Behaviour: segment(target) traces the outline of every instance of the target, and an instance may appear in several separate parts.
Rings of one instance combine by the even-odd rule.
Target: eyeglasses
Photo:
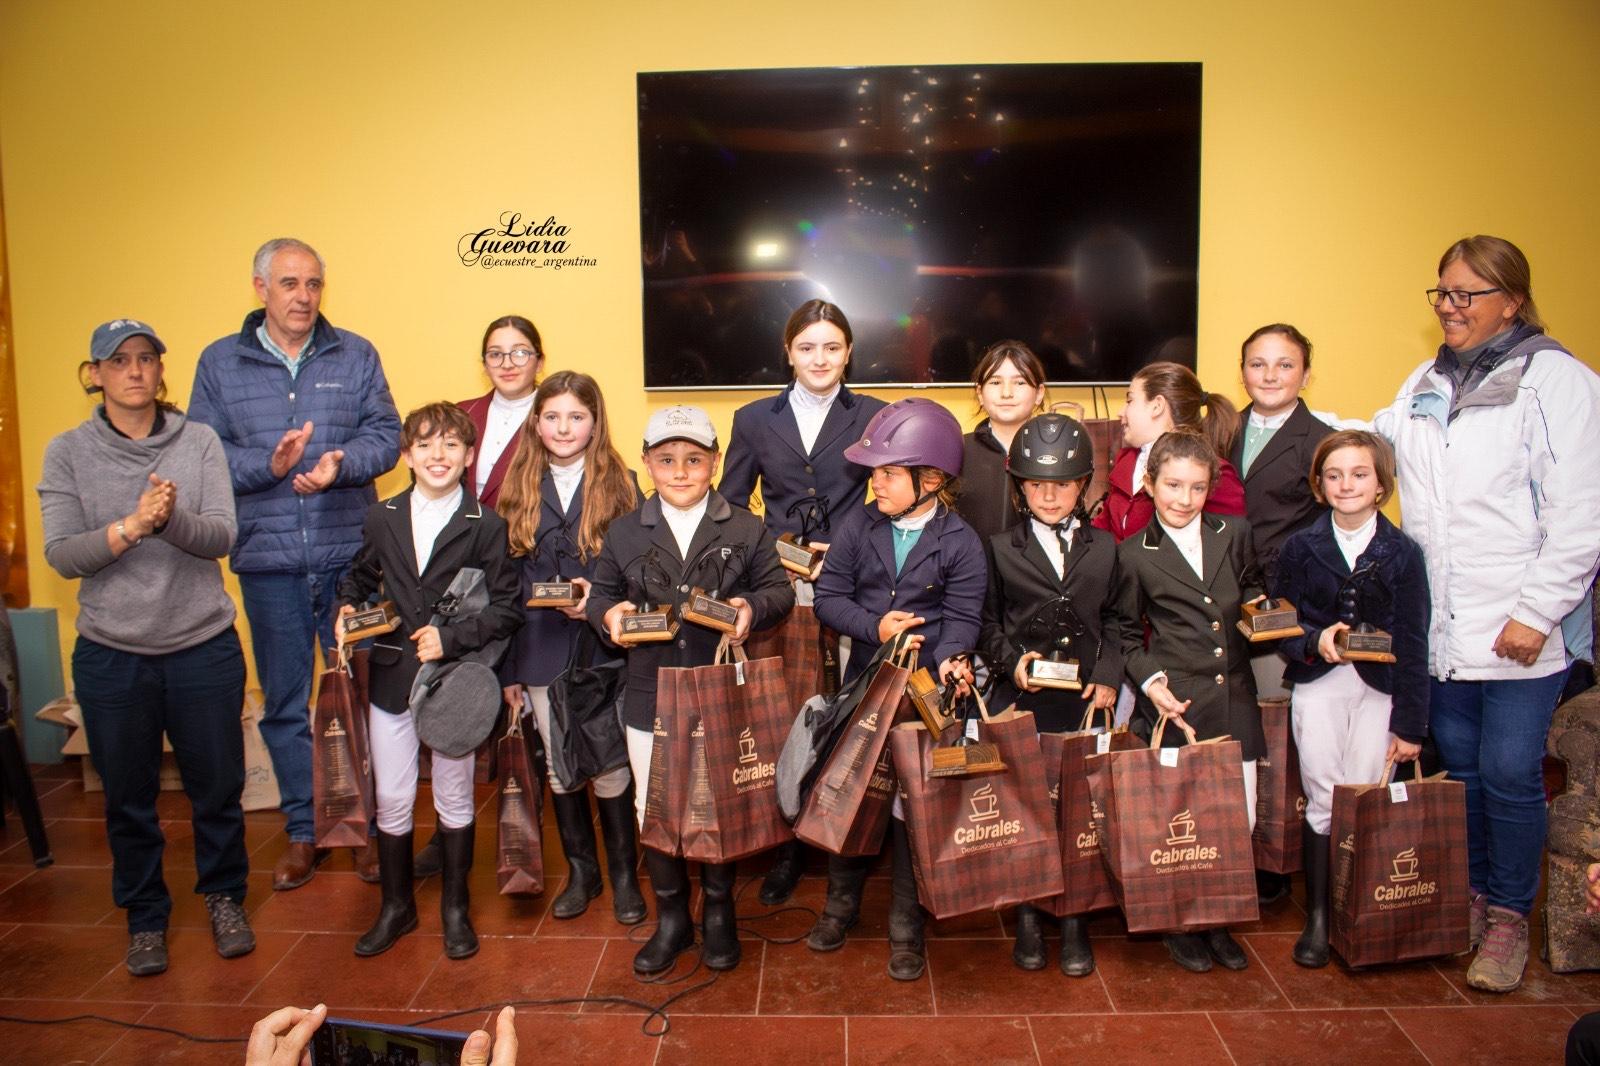
[[[484,354],[484,360],[490,367],[501,367],[509,360],[512,366],[517,367],[525,366],[537,358],[537,353],[528,348],[520,347],[507,352],[496,349],[489,349]]]
[[[1425,295],[1432,306],[1436,308],[1442,305],[1447,296],[1455,308],[1466,308],[1470,306],[1474,297],[1483,296],[1501,292],[1501,288],[1491,288],[1477,291],[1457,290],[1447,290],[1435,288],[1426,290]]]

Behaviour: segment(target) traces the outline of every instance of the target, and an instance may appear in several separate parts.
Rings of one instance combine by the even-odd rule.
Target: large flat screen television
[[[1193,365],[1196,324],[1201,100],[1200,63],[1128,63],[834,68],[639,73],[638,96],[645,384],[652,389],[771,388],[789,380],[781,333],[790,311],[811,297],[830,300],[845,310],[856,336],[849,381],[869,385],[965,383],[983,349],[999,339],[1021,339],[1041,355],[1053,383],[1124,383],[1143,364],[1165,358]]]

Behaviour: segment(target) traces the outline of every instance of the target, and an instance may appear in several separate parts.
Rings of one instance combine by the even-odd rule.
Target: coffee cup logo
[[[995,819],[999,817],[998,801],[993,792],[993,786],[986,784],[973,793],[969,800],[972,810],[969,821],[976,823]]]
[[[1394,883],[1403,883],[1416,880],[1419,876],[1418,870],[1419,862],[1416,856],[1414,848],[1409,848],[1397,854],[1393,861],[1394,871],[1389,880]]]
[[[757,761],[756,742],[749,728],[745,728],[739,735],[738,742],[740,754],[738,760],[742,765]]]
[[[876,732],[878,727],[879,715],[878,711],[873,711],[861,720],[861,728],[870,732]]]
[[[347,735],[339,719],[333,718],[328,726],[325,730],[323,735],[327,737],[343,737]]]
[[[1167,840],[1167,845],[1176,845],[1193,843],[1196,839],[1194,832],[1196,823],[1187,808],[1177,814],[1169,823],[1169,836]]]

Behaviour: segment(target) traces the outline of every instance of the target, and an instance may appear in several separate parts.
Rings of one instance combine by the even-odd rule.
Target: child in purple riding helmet
[[[871,649],[905,631],[926,660],[938,663],[942,681],[963,670],[951,657],[976,645],[987,582],[986,557],[979,537],[951,508],[963,462],[961,426],[950,412],[932,400],[909,398],[892,403],[873,416],[860,440],[845,451],[847,460],[872,468],[873,502],[846,514],[836,531],[816,584],[815,609],[820,621],[855,642],[843,676],[847,682],[866,667]],[[925,969],[923,932],[926,916],[917,898],[908,837],[898,801],[891,827],[893,881],[889,922],[889,975],[898,980],[917,980]],[[862,888],[873,859],[830,857],[826,906],[806,942],[815,951],[837,950],[858,918]]]

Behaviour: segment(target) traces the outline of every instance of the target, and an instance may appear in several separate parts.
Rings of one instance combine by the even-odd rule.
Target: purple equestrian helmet
[[[964,453],[961,427],[954,415],[936,401],[914,397],[897,401],[881,409],[873,416],[859,441],[845,449],[844,456],[848,461],[874,468],[888,465],[934,467],[953,477],[960,476]]]

